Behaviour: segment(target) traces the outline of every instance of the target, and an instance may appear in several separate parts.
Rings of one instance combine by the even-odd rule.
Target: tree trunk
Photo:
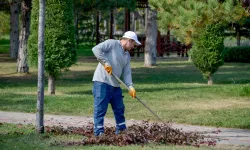
[[[133,11],[132,16],[131,23],[132,21],[131,25],[132,31],[136,32],[135,26],[136,20],[135,19],[135,15]]]
[[[237,42],[237,46],[240,46],[240,42],[241,38],[240,33],[240,29],[239,25],[236,25],[236,36]]]
[[[30,24],[31,6],[31,0],[23,0],[21,4],[21,11],[22,22],[19,44],[18,56],[17,63],[17,72],[22,73],[28,73],[29,71],[29,69],[27,61],[27,43],[30,31]]]
[[[75,30],[75,31],[76,45],[77,50],[79,47],[79,32],[78,23],[79,25],[78,11],[75,11],[74,15],[75,14],[74,20]]]
[[[38,86],[37,101],[37,105],[36,124],[36,132],[39,134],[44,133],[44,60],[45,62],[44,55],[44,37],[45,19],[45,0],[39,0],[39,18],[38,37]]]
[[[147,28],[148,18],[149,8],[145,8],[145,20],[144,18],[145,22],[145,26],[144,24],[145,30],[146,32]]]
[[[113,33],[114,29],[113,31],[114,27],[114,14],[113,16],[114,12],[112,8],[110,11],[110,26],[109,35],[109,39],[114,39],[114,35],[113,37],[114,34]]]
[[[208,80],[208,85],[213,85],[213,82],[212,75],[209,75]]]
[[[19,40],[18,42],[19,34],[18,28],[19,26],[19,1],[17,0],[10,2],[10,57],[14,59],[17,59],[18,54],[18,50]]]
[[[55,95],[55,77],[51,75],[49,75],[48,78],[48,94],[51,95]]]
[[[148,13],[147,24],[146,36],[145,47],[144,62],[144,66],[146,66],[147,67],[156,65],[156,57],[157,49],[156,51],[157,37],[157,26],[156,19],[157,15],[156,11],[151,11]]]
[[[100,19],[99,15],[99,11],[97,11],[96,14],[96,45],[100,43],[100,39],[99,28],[99,23]]]

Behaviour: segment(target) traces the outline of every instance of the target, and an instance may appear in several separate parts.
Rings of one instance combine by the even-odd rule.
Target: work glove
[[[136,92],[134,88],[135,87],[130,86],[132,87],[129,87],[129,93],[134,99],[136,96]]]
[[[112,67],[108,65],[105,64],[104,67],[107,72],[111,75],[112,73]]]

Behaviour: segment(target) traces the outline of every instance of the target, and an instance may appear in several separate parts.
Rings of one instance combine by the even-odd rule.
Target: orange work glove
[[[136,96],[136,92],[134,88],[132,87],[128,88],[130,89],[129,92],[129,93],[134,99]]]
[[[104,67],[107,72],[111,75],[112,73],[112,67],[108,65],[105,64]]]

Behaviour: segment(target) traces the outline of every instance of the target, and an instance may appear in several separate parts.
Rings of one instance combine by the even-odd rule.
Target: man
[[[120,78],[123,74],[123,80],[125,84],[130,88],[129,93],[134,99],[136,96],[136,92],[133,86],[132,79],[130,63],[130,55],[128,51],[134,48],[135,44],[140,45],[142,44],[138,40],[137,35],[131,31],[126,31],[120,40],[109,39],[95,46],[92,50],[94,54],[98,59],[104,63],[104,67],[100,62],[95,71],[93,78],[94,86],[93,84],[94,106],[94,135],[98,136],[104,133],[104,117],[106,113],[109,103],[111,104],[113,112],[115,117],[116,123],[116,134],[118,134],[122,131],[126,129],[126,124],[124,115],[125,107],[123,103],[122,91],[118,82],[111,74],[113,74]]]

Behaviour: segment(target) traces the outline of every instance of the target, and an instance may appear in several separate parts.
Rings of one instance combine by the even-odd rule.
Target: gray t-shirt
[[[95,46],[92,50],[94,54],[97,58],[98,59],[102,60],[105,64],[111,66],[113,74],[120,78],[122,74],[123,76],[123,80],[124,82],[128,87],[133,86],[131,73],[130,60],[130,56],[129,52],[123,49],[119,40],[109,39]],[[95,71],[92,82],[93,81],[97,81],[109,84],[110,85],[116,87],[120,87],[119,83],[115,78],[108,74],[104,67],[101,63],[99,63]]]

